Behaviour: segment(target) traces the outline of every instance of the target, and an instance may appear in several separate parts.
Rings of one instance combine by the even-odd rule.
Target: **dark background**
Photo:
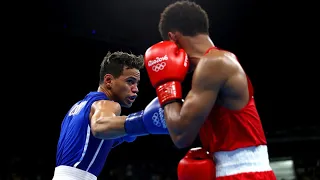
[[[66,1],[47,1],[45,13],[35,15],[42,30],[26,26],[32,35],[25,36],[19,53],[12,54],[19,57],[22,62],[19,67],[14,71],[18,77],[10,83],[16,87],[16,79],[22,79],[24,84],[18,85],[16,97],[22,102],[22,109],[10,107],[16,120],[10,121],[8,127],[15,127],[9,136],[9,143],[8,156],[4,157],[5,167],[1,174],[1,178],[6,179],[10,177],[26,177],[33,180],[38,173],[45,179],[52,178],[55,165],[55,153],[61,122],[65,114],[74,103],[85,96],[90,91],[94,91],[98,88],[99,74],[99,66],[103,58],[108,51],[130,51],[136,54],[143,54],[148,47],[161,40],[157,27],[160,15],[165,6],[174,1],[164,0],[108,0],[86,1],[64,0]],[[199,0],[197,1],[207,12],[210,19],[210,35],[215,45],[235,53],[243,67],[252,81],[255,89],[255,98],[268,141],[270,158],[293,157],[297,165],[307,169],[316,166],[320,150],[317,146],[320,142],[319,123],[318,118],[299,116],[299,110],[302,105],[296,102],[302,97],[296,95],[299,91],[295,84],[288,78],[295,69],[289,68],[279,70],[280,64],[285,62],[299,60],[300,56],[298,52],[288,54],[285,49],[291,47],[306,35],[300,36],[299,24],[306,24],[305,19],[301,21],[302,15],[297,13],[289,6],[285,9],[281,9],[278,3],[270,1],[245,0],[241,1],[231,0]],[[176,165],[188,149],[179,150],[174,147],[169,137],[164,136],[139,137],[134,143],[122,145],[112,150],[109,156],[102,176],[106,175],[114,168],[126,169],[128,164],[136,164],[146,166],[144,173],[151,172],[155,174],[170,174],[174,177]],[[144,70],[141,75],[140,95],[131,109],[123,109],[123,115],[143,109],[156,95]],[[184,82],[184,95],[190,88],[190,75]],[[314,170],[303,170],[312,174]],[[193,146],[200,145],[198,141]]]

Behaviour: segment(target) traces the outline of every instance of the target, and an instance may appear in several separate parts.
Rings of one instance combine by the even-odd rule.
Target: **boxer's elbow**
[[[186,148],[192,145],[193,141],[192,141],[185,136],[186,135],[181,134],[181,135],[172,136],[172,140],[175,146],[180,149]]]
[[[94,137],[100,139],[110,139],[112,138],[112,134],[107,132],[110,132],[111,128],[108,124],[102,124],[104,125],[97,123],[91,123],[91,132]]]
[[[192,137],[191,139],[187,128],[186,127],[184,123],[173,123],[175,124],[170,124],[169,132],[172,140],[176,147],[180,149],[188,147],[192,145],[193,141]],[[178,122],[183,122],[181,121],[175,121]]]
[[[122,124],[116,121],[112,118],[101,118],[91,122],[91,132],[93,136],[99,139],[112,139],[120,137],[124,135],[125,135],[124,128]]]
[[[91,128],[91,132],[92,134],[95,138],[108,140],[109,139],[114,139],[122,136],[124,136],[113,132],[111,128],[107,127],[104,127],[103,130],[98,128]]]
[[[92,128],[91,126],[91,132],[94,137],[100,139],[108,139],[108,137],[109,139],[108,134],[102,132],[95,128]]]

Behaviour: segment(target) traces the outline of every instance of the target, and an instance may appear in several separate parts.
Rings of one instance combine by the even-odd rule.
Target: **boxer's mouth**
[[[131,102],[135,101],[135,100],[137,96],[129,96],[127,99]]]

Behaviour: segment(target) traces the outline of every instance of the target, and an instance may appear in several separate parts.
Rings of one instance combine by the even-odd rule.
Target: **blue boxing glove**
[[[164,116],[164,111],[161,107],[158,98],[154,98],[149,104],[143,111],[141,111],[128,115],[124,125],[126,133],[130,136],[141,136],[151,134],[169,134],[165,121]]]
[[[115,139],[112,147],[113,148],[123,143],[124,141],[129,143],[133,142],[136,138],[136,136],[129,136],[128,135]]]
[[[122,137],[124,141],[128,142],[129,143],[130,143],[136,140],[137,137],[135,136],[127,136],[129,135]]]

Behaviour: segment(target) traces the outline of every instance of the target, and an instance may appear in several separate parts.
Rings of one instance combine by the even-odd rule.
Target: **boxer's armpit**
[[[126,135],[124,128],[124,122],[126,118],[126,116],[118,116],[121,112],[121,108],[119,104],[115,102],[109,101],[104,101],[106,100],[102,101],[98,101],[93,104],[91,109],[90,118],[91,131],[93,135],[97,138],[104,139],[112,139],[120,137]]]

